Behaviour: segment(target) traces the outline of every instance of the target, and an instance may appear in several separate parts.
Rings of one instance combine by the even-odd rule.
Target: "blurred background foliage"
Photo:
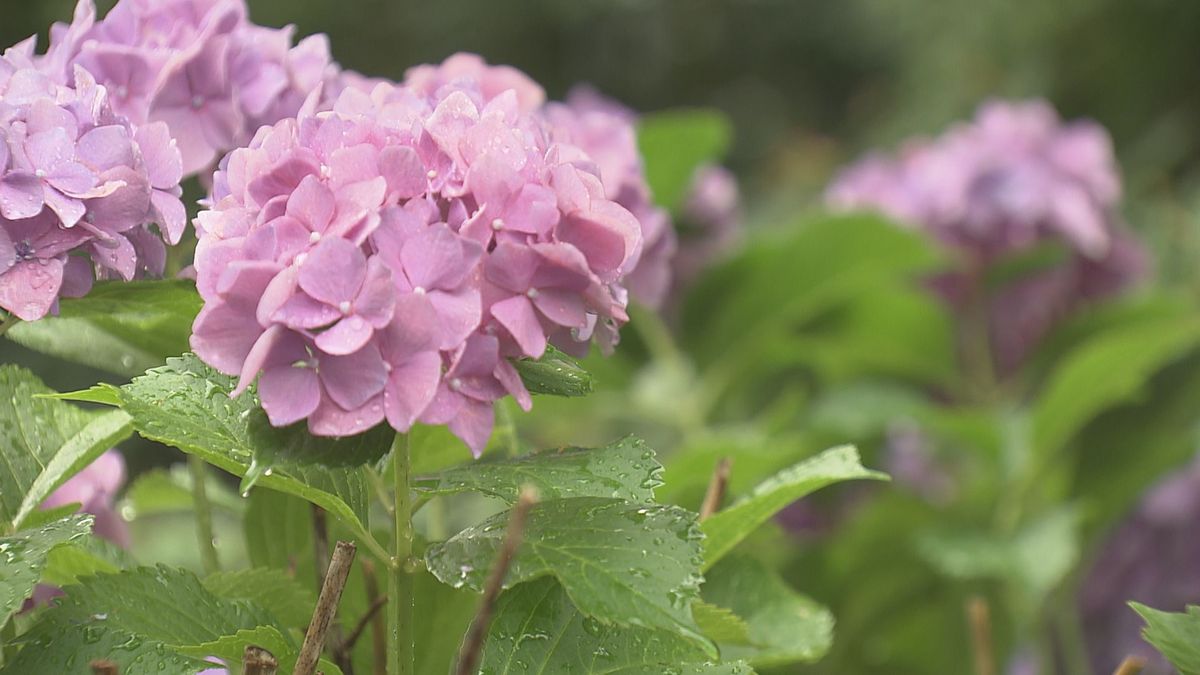
[[[1005,667],[1034,652],[1041,672],[1089,673],[1111,665],[1089,659],[1076,597],[1096,550],[1152,483],[1187,462],[1195,451],[1200,407],[1200,331],[1197,327],[1200,245],[1200,3],[1174,0],[978,0],[971,2],[860,0],[655,0],[402,3],[385,0],[249,0],[254,20],[268,25],[297,24],[299,34],[326,32],[343,67],[398,79],[407,67],[465,50],[526,70],[556,98],[583,81],[643,112],[698,106],[724,112],[734,132],[725,163],[739,175],[750,236],[744,250],[710,272],[664,320],[637,311],[615,359],[589,358],[599,391],[588,399],[540,399],[530,417],[502,409],[501,420],[516,420],[521,445],[597,445],[632,432],[670,453],[663,498],[696,508],[718,458],[733,457],[732,496],[804,455],[844,441],[859,443],[870,463],[898,475],[894,485],[840,488],[820,495],[747,543],[803,591],[829,606],[838,620],[832,652],[802,673],[969,673],[972,641],[964,607],[972,597],[987,600],[995,633],[995,660]],[[876,218],[818,216],[821,191],[839,167],[871,147],[895,147],[904,137],[937,133],[990,97],[1045,97],[1067,118],[1092,117],[1112,132],[1125,177],[1125,217],[1154,253],[1157,280],[1135,295],[1080,313],[1061,327],[1006,389],[980,394],[955,355],[952,319],[914,280],[947,262],[933,245]],[[170,475],[154,473],[128,504],[142,558],[193,564],[186,492],[173,488],[150,500]],[[0,44],[9,44],[70,15],[71,0],[5,1]],[[60,363],[4,343],[4,360],[22,359],[60,391],[121,378]],[[919,436],[934,458],[908,475],[883,452],[906,434]],[[125,448],[136,472],[171,459],[146,443]],[[245,509],[231,493],[217,527],[232,533]],[[227,534],[223,556],[244,557],[240,535]]]

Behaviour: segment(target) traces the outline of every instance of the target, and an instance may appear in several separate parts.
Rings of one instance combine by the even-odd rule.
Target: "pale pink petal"
[[[328,355],[319,356],[318,370],[324,390],[332,400],[345,410],[355,410],[373,397],[383,391],[388,376],[379,350],[373,343],[352,354],[340,356]]]
[[[360,316],[352,315],[343,318],[331,327],[318,334],[315,339],[316,345],[324,352],[334,355],[345,355],[355,352],[364,346],[370,340],[374,333],[374,327]]]
[[[62,283],[64,262],[56,257],[51,259],[32,260],[19,262],[0,275],[0,306],[25,321],[33,321],[44,317],[55,303]]]
[[[310,230],[323,233],[333,218],[336,201],[333,194],[329,189],[316,175],[306,175],[301,181],[288,199],[286,214],[306,224]]]
[[[321,240],[310,252],[300,267],[299,284],[302,289],[314,298],[330,304],[336,307],[343,303],[350,303],[358,293],[366,277],[366,259],[359,247],[343,239],[328,237]]]
[[[527,297],[520,295],[493,304],[490,309],[492,316],[509,331],[525,355],[534,358],[540,358],[546,347],[546,336],[530,301]]]
[[[554,288],[537,289],[536,295],[532,299],[535,306],[542,314],[552,321],[562,326],[574,328],[582,328],[586,322],[586,312],[582,297],[576,292]]]
[[[411,427],[428,406],[437,392],[441,374],[442,360],[436,352],[423,352],[415,355],[403,363],[394,366],[389,376],[385,391],[385,410],[388,421],[397,431],[405,432]]]
[[[273,426],[284,426],[294,423],[311,415],[316,409],[321,399],[319,380],[315,370],[311,367],[286,365],[267,369],[259,377],[257,390],[262,406]]]
[[[475,457],[479,457],[486,447],[491,435],[494,423],[494,407],[492,403],[485,403],[468,399],[454,418],[449,421],[448,428],[468,445]]]
[[[438,291],[430,292],[427,296],[437,314],[438,325],[437,331],[438,349],[449,350],[462,343],[479,326],[482,310],[479,292],[472,288],[465,287],[455,292]]]
[[[16,173],[11,173],[0,180],[0,214],[11,220],[16,220],[35,217],[40,213],[44,205],[44,191],[40,180],[32,174]]]

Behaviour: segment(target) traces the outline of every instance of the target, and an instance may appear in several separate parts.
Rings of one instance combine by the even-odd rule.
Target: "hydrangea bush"
[[[30,37],[0,55],[0,336],[25,348],[0,369],[0,675],[39,673],[368,673],[828,673],[1091,672],[1152,651],[1136,637],[1141,624],[1166,656],[1148,667],[1197,670],[1183,644],[1200,635],[1196,616],[1125,605],[1131,598],[1174,611],[1199,600],[1188,576],[1165,584],[1161,572],[1191,555],[1176,533],[1194,513],[1194,467],[1141,494],[1191,457],[1200,366],[1200,317],[1187,299],[1149,288],[1126,294],[1152,267],[1121,213],[1122,185],[1111,139],[1097,122],[1063,122],[1048,103],[992,101],[941,135],[858,161],[829,183],[824,213],[792,219],[750,202],[724,161],[732,131],[722,114],[697,108],[642,113],[581,83],[557,100],[526,72],[466,52],[407,68],[399,82],[339,67],[326,37],[254,24],[244,0],[118,0],[105,15],[81,0],[70,22],[52,25],[44,51]],[[75,392],[69,389],[66,373],[99,384]]]

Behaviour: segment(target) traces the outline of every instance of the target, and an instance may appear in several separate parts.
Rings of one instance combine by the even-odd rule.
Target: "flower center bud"
[[[321,233],[316,231],[312,231],[309,237],[309,242],[314,244],[321,240]]]
[[[425,286],[413,286],[413,293],[416,293],[418,295],[425,295]]]
[[[535,288],[531,288],[526,291],[526,296],[531,299],[537,298],[540,292]]]
[[[494,231],[500,231],[504,226],[504,222],[501,218],[497,218],[492,221],[491,226]]]
[[[327,179],[331,176],[331,170],[329,166],[325,164],[322,164],[319,171],[322,178]]]
[[[307,253],[301,253],[296,255],[293,262],[297,265],[302,265],[305,261],[307,257]]]
[[[438,171],[432,169],[427,172],[427,178],[431,180],[435,179],[438,175]]]
[[[35,175],[39,178],[44,178],[46,175],[46,171],[40,168],[35,170]]]
[[[129,92],[128,87],[124,85],[121,85],[116,88],[115,92],[118,98],[124,99],[129,97]]]
[[[449,387],[454,391],[460,391],[463,385],[461,378],[452,378],[449,383]]]
[[[206,101],[205,97],[201,95],[194,95],[191,100],[191,107],[194,109],[200,109],[205,105]]]
[[[347,315],[351,313],[352,309],[352,304],[348,301],[343,301],[339,303],[338,308],[342,314]]]

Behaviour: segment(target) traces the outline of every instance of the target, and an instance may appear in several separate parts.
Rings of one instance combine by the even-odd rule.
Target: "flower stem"
[[[389,589],[387,606],[391,647],[389,651],[391,656],[389,675],[414,675],[413,608],[413,575],[410,569],[410,559],[412,555],[413,533],[411,518],[410,479],[410,449],[407,434],[397,434],[392,447],[392,459],[394,472],[395,526],[395,547],[389,568]]]
[[[3,318],[0,321],[0,336],[3,336],[11,327],[20,322],[20,318],[13,314],[4,315],[0,313]]]
[[[211,509],[206,490],[207,471],[204,461],[196,455],[188,455],[188,464],[192,480],[192,493],[194,505],[197,537],[203,569],[207,575],[219,570],[219,563],[214,541]]]

